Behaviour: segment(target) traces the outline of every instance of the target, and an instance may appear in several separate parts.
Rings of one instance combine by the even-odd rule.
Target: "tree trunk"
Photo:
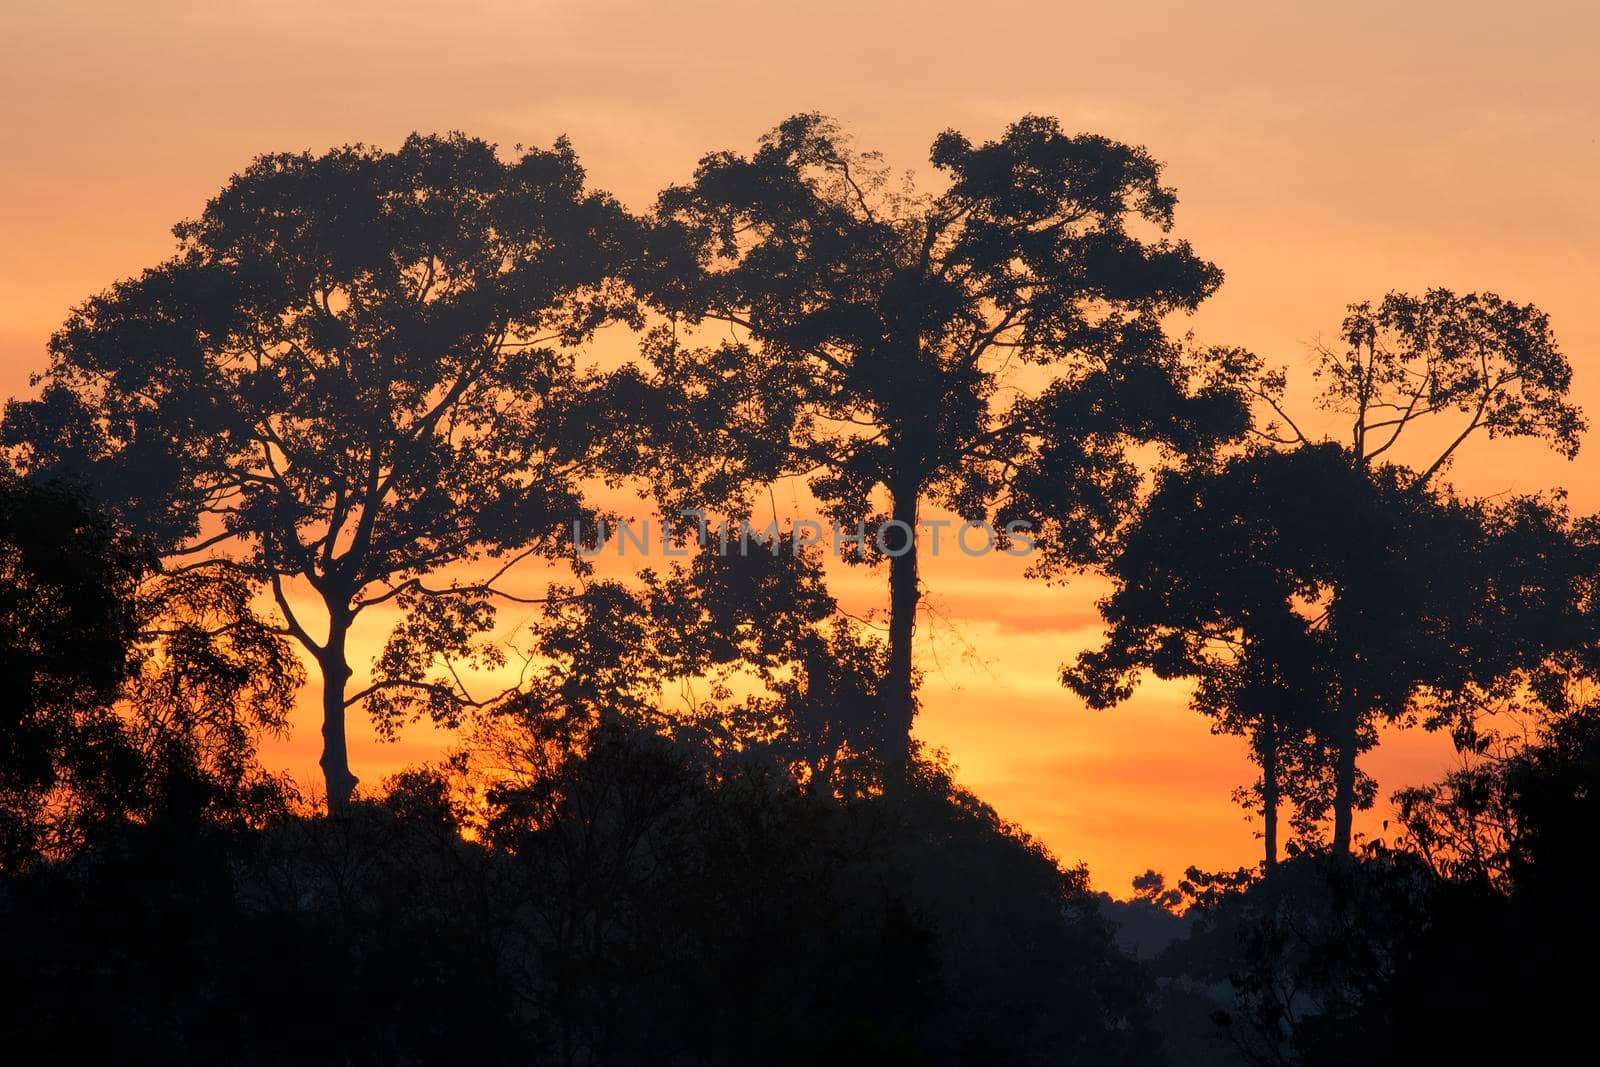
[[[1269,711],[1263,716],[1259,754],[1262,768],[1262,804],[1264,849],[1265,853],[1264,866],[1265,873],[1269,876],[1275,871],[1278,857],[1278,832],[1279,776],[1277,754],[1278,743],[1276,719]]]
[[[1335,773],[1334,823],[1332,848],[1335,855],[1346,856],[1350,855],[1355,801],[1357,729],[1356,701],[1353,696],[1342,696],[1338,725],[1337,754]]]
[[[323,771],[329,814],[336,814],[346,809],[359,780],[350,771],[345,731],[345,701],[346,685],[352,673],[346,661],[346,641],[349,621],[335,616],[331,619],[328,641],[318,656],[321,671],[323,692],[322,752],[319,763]]]
[[[919,488],[912,483],[892,490],[892,518],[905,525],[905,530],[895,528],[893,535],[885,535],[884,541],[891,549],[904,548],[898,555],[890,555],[890,582],[889,653],[884,695],[886,716],[883,750],[880,754],[890,768],[909,768],[912,723],[917,709],[913,678],[912,646],[920,591],[919,587],[916,532]],[[910,543],[897,545],[896,538],[907,537]]]

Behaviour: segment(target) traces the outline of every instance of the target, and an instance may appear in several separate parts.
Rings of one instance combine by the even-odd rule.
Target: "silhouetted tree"
[[[63,487],[34,485],[0,470],[0,665],[7,683],[0,704],[0,872],[10,872],[59,850],[51,797],[72,797],[77,785],[104,775],[108,756],[120,751],[121,732],[111,707],[127,677],[138,620],[134,596],[153,561],[117,538],[109,525],[79,495]]]
[[[305,670],[278,623],[255,612],[256,587],[227,564],[153,575],[142,584],[138,597],[139,626],[132,671],[119,697],[118,710],[145,780],[134,814],[148,817],[157,811],[220,823],[241,822],[254,826],[278,815],[293,793],[292,785],[262,768],[256,751],[263,735],[283,733],[297,694],[306,681]]]
[[[1235,356],[1272,416],[1257,435],[1286,453],[1256,450],[1216,468],[1202,465],[1164,479],[1110,568],[1119,588],[1102,606],[1112,627],[1105,649],[1082,656],[1064,679],[1100,707],[1124,698],[1139,667],[1198,680],[1194,704],[1216,717],[1220,729],[1249,733],[1264,774],[1257,788],[1264,815],[1267,865],[1274,864],[1280,773],[1288,754],[1301,825],[1308,825],[1331,800],[1334,850],[1348,853],[1353,812],[1373,795],[1356,768],[1357,755],[1376,741],[1375,723],[1412,714],[1420,701],[1435,708],[1431,723],[1441,725],[1461,700],[1517,679],[1570,638],[1572,556],[1547,506],[1528,499],[1490,510],[1463,504],[1433,482],[1472,433],[1545,438],[1569,455],[1575,450],[1582,417],[1564,398],[1571,376],[1542,312],[1495,297],[1432,291],[1420,298],[1391,293],[1379,307],[1353,305],[1344,326],[1345,352],[1319,347],[1324,406],[1353,418],[1350,447],[1310,441],[1285,411],[1283,374],[1253,374],[1254,356]],[[1383,459],[1417,421],[1453,412],[1465,418],[1419,473]]]
[[[84,303],[53,338],[40,397],[8,405],[4,434],[26,468],[79,478],[178,567],[220,551],[248,578],[270,584],[289,632],[316,658],[323,689],[323,766],[330,809],[343,806],[354,788],[345,743],[345,712],[363,703],[386,724],[421,708],[449,721],[470,698],[436,663],[440,656],[471,656],[473,637],[491,624],[494,577],[429,586],[429,577],[449,565],[508,552],[502,567],[528,554],[556,555],[581,508],[578,486],[594,444],[566,410],[583,383],[569,349],[620,307],[608,281],[617,261],[620,209],[605,195],[584,190],[584,174],[566,142],[504,162],[482,140],[413,136],[395,153],[354,145],[324,155],[264,155],[229,183],[197,219],[175,227],[180,246],[174,258]],[[409,611],[373,686],[351,694],[347,639],[356,617],[381,604]],[[313,622],[292,598],[291,580],[303,580],[326,619]]]
[[[1319,345],[1317,376],[1325,381],[1321,406],[1351,419],[1348,447],[1354,465],[1366,469],[1397,447],[1414,424],[1435,417],[1446,429],[1446,445],[1417,464],[1409,484],[1419,492],[1450,464],[1461,444],[1480,431],[1492,438],[1530,437],[1547,441],[1568,459],[1576,453],[1585,424],[1579,409],[1566,400],[1572,370],[1556,343],[1547,315],[1532,304],[1516,304],[1491,293],[1459,295],[1438,287],[1418,297],[1392,291],[1380,302],[1351,305],[1342,329],[1343,351]],[[1357,785],[1356,757],[1361,747],[1362,720],[1371,714],[1370,695],[1354,684],[1343,687],[1338,707],[1333,847],[1348,852]],[[1283,444],[1302,445],[1310,442],[1282,407],[1282,375],[1264,378],[1256,394],[1277,416],[1265,433]],[[1362,639],[1346,630],[1333,638],[1352,649]],[[1347,628],[1360,625],[1347,615]]]
[[[951,130],[935,139],[930,160],[949,186],[937,195],[895,190],[875,155],[855,153],[831,120],[799,114],[769,133],[750,157],[724,151],[704,156],[692,181],[660,195],[652,256],[635,277],[672,323],[652,333],[647,347],[671,399],[660,409],[676,443],[654,472],[668,499],[736,500],[750,487],[783,475],[814,474],[809,486],[845,530],[865,522],[868,540],[852,558],[889,560],[889,652],[882,756],[891,765],[906,763],[915,706],[912,640],[920,592],[917,555],[919,507],[931,500],[968,521],[1050,523],[1057,556],[1078,561],[1123,511],[1137,473],[1127,450],[1137,442],[1195,451],[1243,432],[1245,418],[1225,363],[1187,353],[1163,336],[1159,321],[1170,312],[1191,310],[1217,287],[1222,275],[1184,243],[1167,240],[1176,199],[1148,152],[1094,135],[1068,136],[1051,118],[1025,117],[982,146]],[[727,323],[736,339],[696,350],[681,348],[676,323]]]
[[[225,568],[195,568],[176,575],[162,574],[152,556],[113,530],[109,521],[71,489],[7,478],[0,485],[0,599],[0,654],[13,681],[0,740],[0,872],[14,872],[42,863],[65,861],[119,833],[129,821],[255,820],[278,805],[279,785],[256,761],[256,743],[263,731],[281,729],[304,674],[288,643],[250,609],[250,590]]]
[[[761,755],[827,793],[866,787],[873,744],[882,731],[884,645],[843,613],[825,587],[818,555],[785,537],[773,553],[762,549],[745,554],[705,551],[663,573],[645,570],[636,584],[592,580],[579,589],[561,590],[531,627],[530,668],[524,690],[498,707],[492,719],[509,720],[539,736],[583,737],[595,727],[620,718],[682,739],[691,738],[728,757]]]
[[[1361,467],[1346,450],[1325,443],[1286,451],[1254,450],[1219,465],[1166,473],[1108,568],[1116,588],[1100,607],[1110,627],[1104,647],[1082,654],[1064,679],[1098,707],[1126,699],[1139,670],[1197,679],[1194,705],[1217,719],[1219,729],[1248,734],[1263,774],[1259,790],[1266,827],[1268,868],[1275,863],[1275,807],[1281,793],[1295,801],[1302,834],[1333,806],[1336,851],[1347,852],[1350,812],[1371,802],[1375,785],[1359,776],[1340,789],[1337,752],[1370,748],[1380,722],[1411,721],[1455,729],[1458,741],[1469,742],[1478,711],[1529,686],[1554,656],[1568,655],[1585,641],[1586,553],[1560,507],[1533,497],[1473,506],[1417,483],[1413,471],[1386,465]],[[1341,708],[1361,707],[1353,736]]]
[[[1333,686],[1319,632],[1318,581],[1328,573],[1317,555],[1325,530],[1338,545],[1347,531],[1326,525],[1352,513],[1347,495],[1329,491],[1346,468],[1340,458],[1325,448],[1286,453],[1256,451],[1214,468],[1190,468],[1163,475],[1135,525],[1127,533],[1106,568],[1116,588],[1099,606],[1109,627],[1104,647],[1084,653],[1062,673],[1064,681],[1095,707],[1106,707],[1130,697],[1139,670],[1148,668],[1163,678],[1194,678],[1193,707],[1213,717],[1217,731],[1246,735],[1262,774],[1256,789],[1263,821],[1264,859],[1269,871],[1278,861],[1279,799],[1286,794],[1306,815],[1318,816],[1323,770],[1318,743],[1327,733],[1327,700]]]

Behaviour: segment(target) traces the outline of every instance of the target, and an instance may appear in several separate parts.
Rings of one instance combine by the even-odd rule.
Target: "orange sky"
[[[165,256],[173,222],[190,215],[255,153],[364,141],[392,147],[409,132],[460,129],[508,145],[570,134],[594,181],[638,209],[710,148],[748,148],[760,132],[797,110],[828,111],[897,167],[922,167],[932,135],[949,126],[985,138],[1025,112],[1056,114],[1067,126],[1149,145],[1180,193],[1179,230],[1227,271],[1227,284],[1191,323],[1203,340],[1245,344],[1303,373],[1306,340],[1335,332],[1344,303],[1398,288],[1490,289],[1546,308],[1576,369],[1576,394],[1600,419],[1600,63],[1600,14],[1588,3],[1347,3],[1324,5],[1150,2],[1129,16],[1110,3],[638,2],[273,3],[5,3],[0,18],[0,396],[17,393],[43,362],[43,342],[75,301]],[[1070,860],[1088,860],[1099,886],[1121,892],[1141,869],[1251,863],[1257,846],[1227,794],[1252,774],[1236,741],[1212,737],[1178,690],[1147,687],[1124,709],[1091,714],[1055,683],[1057,665],[1097,637],[1090,581],[1061,590],[1021,581],[1015,560],[929,560],[924,576],[940,621],[918,630],[928,683],[919,735],[949,749],[967,783]],[[1600,480],[1587,453],[1570,465],[1535,448],[1475,445],[1462,455],[1453,480],[1478,493],[1566,484],[1578,508],[1600,509]],[[1452,758],[1438,738],[1394,737],[1367,763],[1387,791],[1433,775]],[[351,759],[365,780],[438,750],[439,739],[423,729],[386,748],[355,727]],[[315,731],[308,720],[269,756],[305,775],[315,770]],[[882,578],[854,572],[837,589],[853,611],[876,604]]]

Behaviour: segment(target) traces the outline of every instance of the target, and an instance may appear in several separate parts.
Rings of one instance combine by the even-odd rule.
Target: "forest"
[[[986,142],[949,130],[931,142],[932,188],[920,188],[827,117],[789,117],[747,150],[714,150],[640,213],[592,186],[571,144],[509,150],[461,133],[256,158],[175,230],[172,256],[81,301],[49,341],[47,366],[0,421],[0,809],[0,1029],[8,1060],[361,1064],[1320,1064],[1548,1062],[1587,1040],[1585,967],[1600,947],[1589,862],[1600,842],[1600,518],[1573,512],[1560,488],[1472,497],[1448,480],[1473,447],[1520,441],[1572,459],[1587,429],[1551,319],[1532,302],[1443,288],[1369,294],[1299,375],[1243,347],[1198,341],[1184,320],[1223,285],[1222,271],[1179,234],[1176,194],[1150,150],[1026,115]],[[923,559],[970,526],[1045,583],[1104,580],[1099,643],[1061,654],[1062,691],[1110,715],[1149,678],[1183,685],[1191,711],[1246,744],[1256,777],[1234,793],[1260,848],[1251,867],[1145,874],[1117,899],[963,785],[947,753],[918,739]],[[361,778],[346,739],[354,715],[394,737],[425,721],[451,731],[447,755],[383,779]],[[1439,781],[1384,792],[1362,761],[1401,728],[1445,734],[1461,758]],[[300,700],[320,709],[322,780],[298,781],[262,760]],[[637,500],[666,538],[646,565],[617,574],[600,550],[626,517],[620,500]],[[835,560],[880,582],[883,610],[870,619],[845,612],[827,582]],[[817,521],[766,526],[762,502],[786,478],[804,485]],[[388,631],[371,663],[350,638],[359,621]],[[1340,435],[1306,432],[1308,410],[1331,415]],[[1361,814],[1393,810],[1378,833],[1361,833]],[[719,521],[756,530],[730,550]]]

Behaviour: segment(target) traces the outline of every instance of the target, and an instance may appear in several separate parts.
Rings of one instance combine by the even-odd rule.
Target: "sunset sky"
[[[1109,3],[660,2],[246,3],[46,3],[0,2],[0,395],[18,395],[44,363],[44,343],[74,303],[170,253],[172,224],[191,215],[256,153],[364,142],[393,148],[410,132],[460,130],[509,146],[570,136],[594,183],[641,211],[709,149],[749,149],[762,132],[796,111],[826,111],[894,167],[925,175],[929,141],[949,126],[982,140],[1028,112],[1150,148],[1180,196],[1177,231],[1227,272],[1224,287],[1188,324],[1202,341],[1247,345],[1307,382],[1307,342],[1335,334],[1346,302],[1433,286],[1492,291],[1545,308],[1576,371],[1575,396],[1600,419],[1600,10],[1588,3],[1141,4],[1136,17]],[[1237,740],[1213,737],[1177,687],[1146,685],[1125,708],[1091,713],[1057,683],[1058,665],[1099,637],[1091,579],[1058,588],[1024,580],[1017,560],[947,556],[924,563],[928,601],[917,652],[927,680],[918,735],[949,750],[964,783],[1116,893],[1140,870],[1254,863],[1259,846],[1228,793],[1254,776]],[[1600,511],[1600,479],[1588,450],[1571,464],[1537,447],[1478,441],[1460,454],[1451,481],[1474,494],[1567,486],[1576,509]],[[1454,759],[1442,738],[1393,736],[1366,763],[1384,792],[1434,776]],[[447,739],[422,728],[387,746],[353,723],[351,765],[365,782],[441,751]],[[310,702],[292,737],[269,747],[268,760],[312,780],[318,743]],[[851,572],[835,588],[853,613],[878,606],[883,576]]]

